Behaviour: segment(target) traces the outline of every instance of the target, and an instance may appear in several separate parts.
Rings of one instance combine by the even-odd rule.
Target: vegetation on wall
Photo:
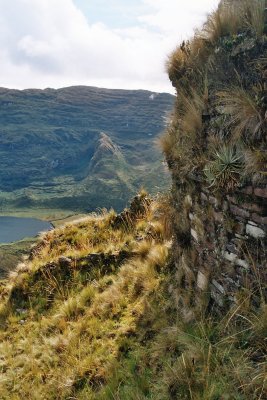
[[[232,190],[240,184],[240,177],[243,165],[242,159],[242,155],[233,147],[227,147],[225,146],[220,149],[214,154],[214,159],[206,167],[204,171],[206,179],[210,185],[211,188],[215,187],[219,189],[220,188],[226,189],[228,191]]]
[[[188,180],[193,175],[206,179],[209,185],[228,191],[252,178],[258,179],[266,174],[266,164],[258,163],[257,159],[265,159],[266,155],[265,147],[267,127],[266,70],[267,66],[266,59],[267,52],[266,23],[263,0],[242,1],[222,1],[218,9],[210,15],[202,30],[197,31],[192,41],[184,42],[175,50],[169,58],[167,65],[170,78],[177,91],[177,98],[173,121],[162,140],[163,149],[172,171],[181,181]],[[215,186],[215,176],[219,177],[219,172],[226,160],[222,160],[227,154],[233,158],[230,168],[226,167],[219,184]],[[249,159],[250,168],[239,168],[235,160]],[[243,74],[245,67],[250,70],[248,74]],[[217,140],[217,147],[215,153],[213,145]],[[249,58],[249,66],[245,65]]]

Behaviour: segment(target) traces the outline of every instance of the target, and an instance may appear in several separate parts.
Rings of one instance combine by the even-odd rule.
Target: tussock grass
[[[203,29],[198,33],[201,37],[215,45],[217,44],[222,37],[234,35],[241,33],[247,30],[257,37],[261,37],[264,33],[264,12],[265,4],[264,0],[223,0],[217,10],[210,14],[206,23],[205,22]]]
[[[258,142],[253,145],[248,141],[262,141],[265,121],[260,96],[243,88],[232,87],[219,92],[219,110],[210,110],[210,95],[215,99],[215,92],[208,80],[210,69],[226,38],[231,40],[243,30],[255,40],[259,40],[263,28],[255,21],[263,15],[256,12],[262,4],[259,0],[224,2],[209,19],[202,32],[197,32],[195,38],[177,48],[168,61],[169,74],[178,92],[175,114],[172,122],[161,141],[169,165],[180,186],[181,196],[174,205],[167,196],[152,202],[145,192],[140,193],[129,208],[119,215],[105,210],[59,228],[42,236],[23,267],[18,268],[0,288],[0,398],[4,400],[27,399],[49,399],[134,400],[138,399],[169,400],[216,400],[220,399],[243,400],[262,400],[267,397],[266,376],[266,305],[262,302],[260,309],[256,311],[251,307],[249,289],[237,295],[237,305],[219,320],[214,316],[202,315],[195,321],[191,310],[196,283],[193,271],[195,261],[190,230],[193,226],[200,241],[203,234],[200,208],[192,217],[192,198],[189,194],[191,176],[203,178],[204,168],[210,185],[228,191],[239,185],[241,172],[255,174],[262,169],[262,147]],[[179,245],[181,257],[175,260],[176,269],[169,253],[171,238]],[[232,141],[238,137],[245,140],[240,157]],[[207,126],[213,118],[212,132],[207,136]],[[223,108],[226,118],[216,121]],[[176,305],[182,304],[183,316]],[[243,159],[250,160],[245,169]],[[227,136],[224,123],[228,124]]]
[[[123,225],[119,228],[112,227],[116,214],[107,212],[80,220],[48,233],[41,238],[33,257],[27,263],[27,268],[19,268],[2,292],[1,313],[2,330],[0,334],[2,341],[3,361],[1,365],[4,376],[0,383],[1,398],[10,400],[10,390],[17,396],[35,399],[65,398],[78,395],[81,399],[86,392],[85,398],[96,398],[102,387],[112,374],[113,365],[124,347],[128,336],[135,335],[137,323],[144,313],[150,296],[157,290],[162,279],[161,272],[166,264],[168,252],[158,220],[159,216],[158,206],[153,205],[151,212],[146,202],[146,212],[142,218],[135,201],[137,218],[126,231]],[[99,273],[99,268],[92,265],[87,270],[86,261],[83,267],[77,267],[79,258],[84,259],[85,251],[89,254],[105,254],[106,260],[121,251],[132,252],[132,257],[123,263],[112,261],[115,267],[105,274]],[[73,264],[64,267],[57,261],[60,255],[71,257]],[[11,331],[13,336],[9,346],[9,335]],[[141,193],[140,198],[145,199],[146,195]],[[153,217],[152,213],[157,213],[158,217]]]
[[[244,153],[245,164],[245,175],[249,177],[251,177],[252,181],[256,183],[263,181],[263,180],[267,175],[267,151],[264,149],[250,148],[252,149],[246,149]]]
[[[241,2],[233,1],[235,2],[229,2],[225,1],[220,4],[218,9],[209,15],[207,21],[204,25],[202,30],[197,34],[201,37],[215,46],[221,38],[225,36],[236,34],[244,27],[244,20],[243,22],[244,11],[241,5]]]
[[[196,173],[203,165],[204,167],[205,159],[201,156],[203,141],[202,142],[203,126],[202,114],[206,106],[208,96],[206,87],[204,86],[200,92],[192,88],[186,93],[181,89],[179,93],[179,100],[176,107],[176,114],[175,119],[170,127],[166,131],[161,140],[161,144],[167,160],[172,171],[178,175],[181,181],[186,181],[192,173]]]
[[[246,0],[243,3],[245,19],[245,21],[247,24],[249,29],[257,35],[257,37],[261,37],[265,32],[266,35],[265,26],[266,22],[265,20],[264,11],[266,6],[266,2],[263,0],[256,0],[252,1]]]
[[[107,213],[93,216],[49,233],[42,238],[34,257],[26,262],[27,268],[18,269],[16,276],[1,287],[0,373],[0,399],[68,399],[153,399],[157,400],[188,399],[214,399],[222,397],[239,400],[252,399],[264,399],[266,392],[264,359],[266,352],[266,307],[264,303],[258,313],[251,312],[249,307],[237,307],[229,312],[221,322],[211,318],[202,318],[197,322],[183,322],[172,302],[169,291],[169,286],[173,279],[169,255],[169,239],[164,237],[165,227],[159,228],[164,207],[151,202],[143,218],[139,217],[125,232],[124,226],[114,228],[114,215]],[[103,274],[101,265],[79,265],[79,253],[84,260],[84,243],[88,243],[88,255],[100,249],[108,257],[122,249],[132,251],[131,257],[121,262],[113,260],[114,266]],[[70,264],[64,267],[57,260],[56,255],[70,254],[68,246],[64,253],[64,244],[69,241],[72,233],[75,239],[72,243],[75,256]],[[185,201],[185,215],[190,212],[192,202],[188,196]],[[58,239],[59,253],[52,245]],[[186,264],[188,260],[184,259],[184,268],[188,271]],[[47,268],[50,274],[42,273]]]
[[[257,99],[261,98],[260,93],[255,93],[253,96],[241,87],[237,87],[235,88],[231,88],[224,91],[218,92],[219,103],[223,106],[223,112],[230,117],[228,121],[231,130],[232,127],[231,137],[233,141],[243,138],[250,142],[253,139],[259,139],[266,135],[266,128],[265,111],[257,103]]]

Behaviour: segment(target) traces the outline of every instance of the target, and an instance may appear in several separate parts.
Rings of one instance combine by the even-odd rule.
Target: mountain
[[[168,115],[173,108],[174,98],[171,94],[162,94],[141,90],[114,90],[77,86],[57,90],[53,89],[38,90],[32,89],[19,91],[0,88],[0,157],[1,161],[0,176],[0,200],[3,208],[5,204],[20,207],[29,205],[65,207],[90,210],[98,206],[122,208],[130,197],[143,184],[150,190],[156,186],[165,187],[169,184],[168,176],[161,162],[162,157],[154,142],[164,129]]]

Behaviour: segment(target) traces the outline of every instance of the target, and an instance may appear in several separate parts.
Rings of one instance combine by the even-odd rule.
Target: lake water
[[[33,218],[24,218],[4,216],[0,218],[0,243],[8,243],[17,241],[27,237],[32,237],[36,236],[39,232],[48,230],[52,228],[51,224],[48,222],[40,220]]]

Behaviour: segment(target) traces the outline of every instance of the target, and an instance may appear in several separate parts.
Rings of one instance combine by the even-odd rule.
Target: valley
[[[174,103],[174,96],[167,94],[160,94],[142,90],[112,90],[81,86],[58,89],[39,89],[15,90],[0,88],[0,156],[1,160],[0,179],[0,217],[11,217],[36,218],[51,222],[56,227],[72,219],[76,219],[81,214],[103,208],[121,210],[140,187],[145,186],[152,194],[164,190],[170,185],[169,172],[162,162],[163,157],[156,143],[166,124]],[[27,252],[36,239],[32,237],[18,242],[0,246],[0,266],[2,275],[18,262],[23,254]],[[6,236],[5,227],[0,222],[0,236]]]
[[[58,89],[38,89],[18,90],[0,89],[0,155],[1,159],[0,184],[0,210],[2,214],[12,211],[47,209],[71,210],[75,212],[91,211],[98,207],[113,208],[120,210],[124,207],[131,196],[142,186],[153,192],[166,189],[170,182],[169,175],[162,162],[162,155],[156,143],[166,124],[174,103],[174,96],[167,94],[160,94],[142,90],[112,90],[81,86]]]

